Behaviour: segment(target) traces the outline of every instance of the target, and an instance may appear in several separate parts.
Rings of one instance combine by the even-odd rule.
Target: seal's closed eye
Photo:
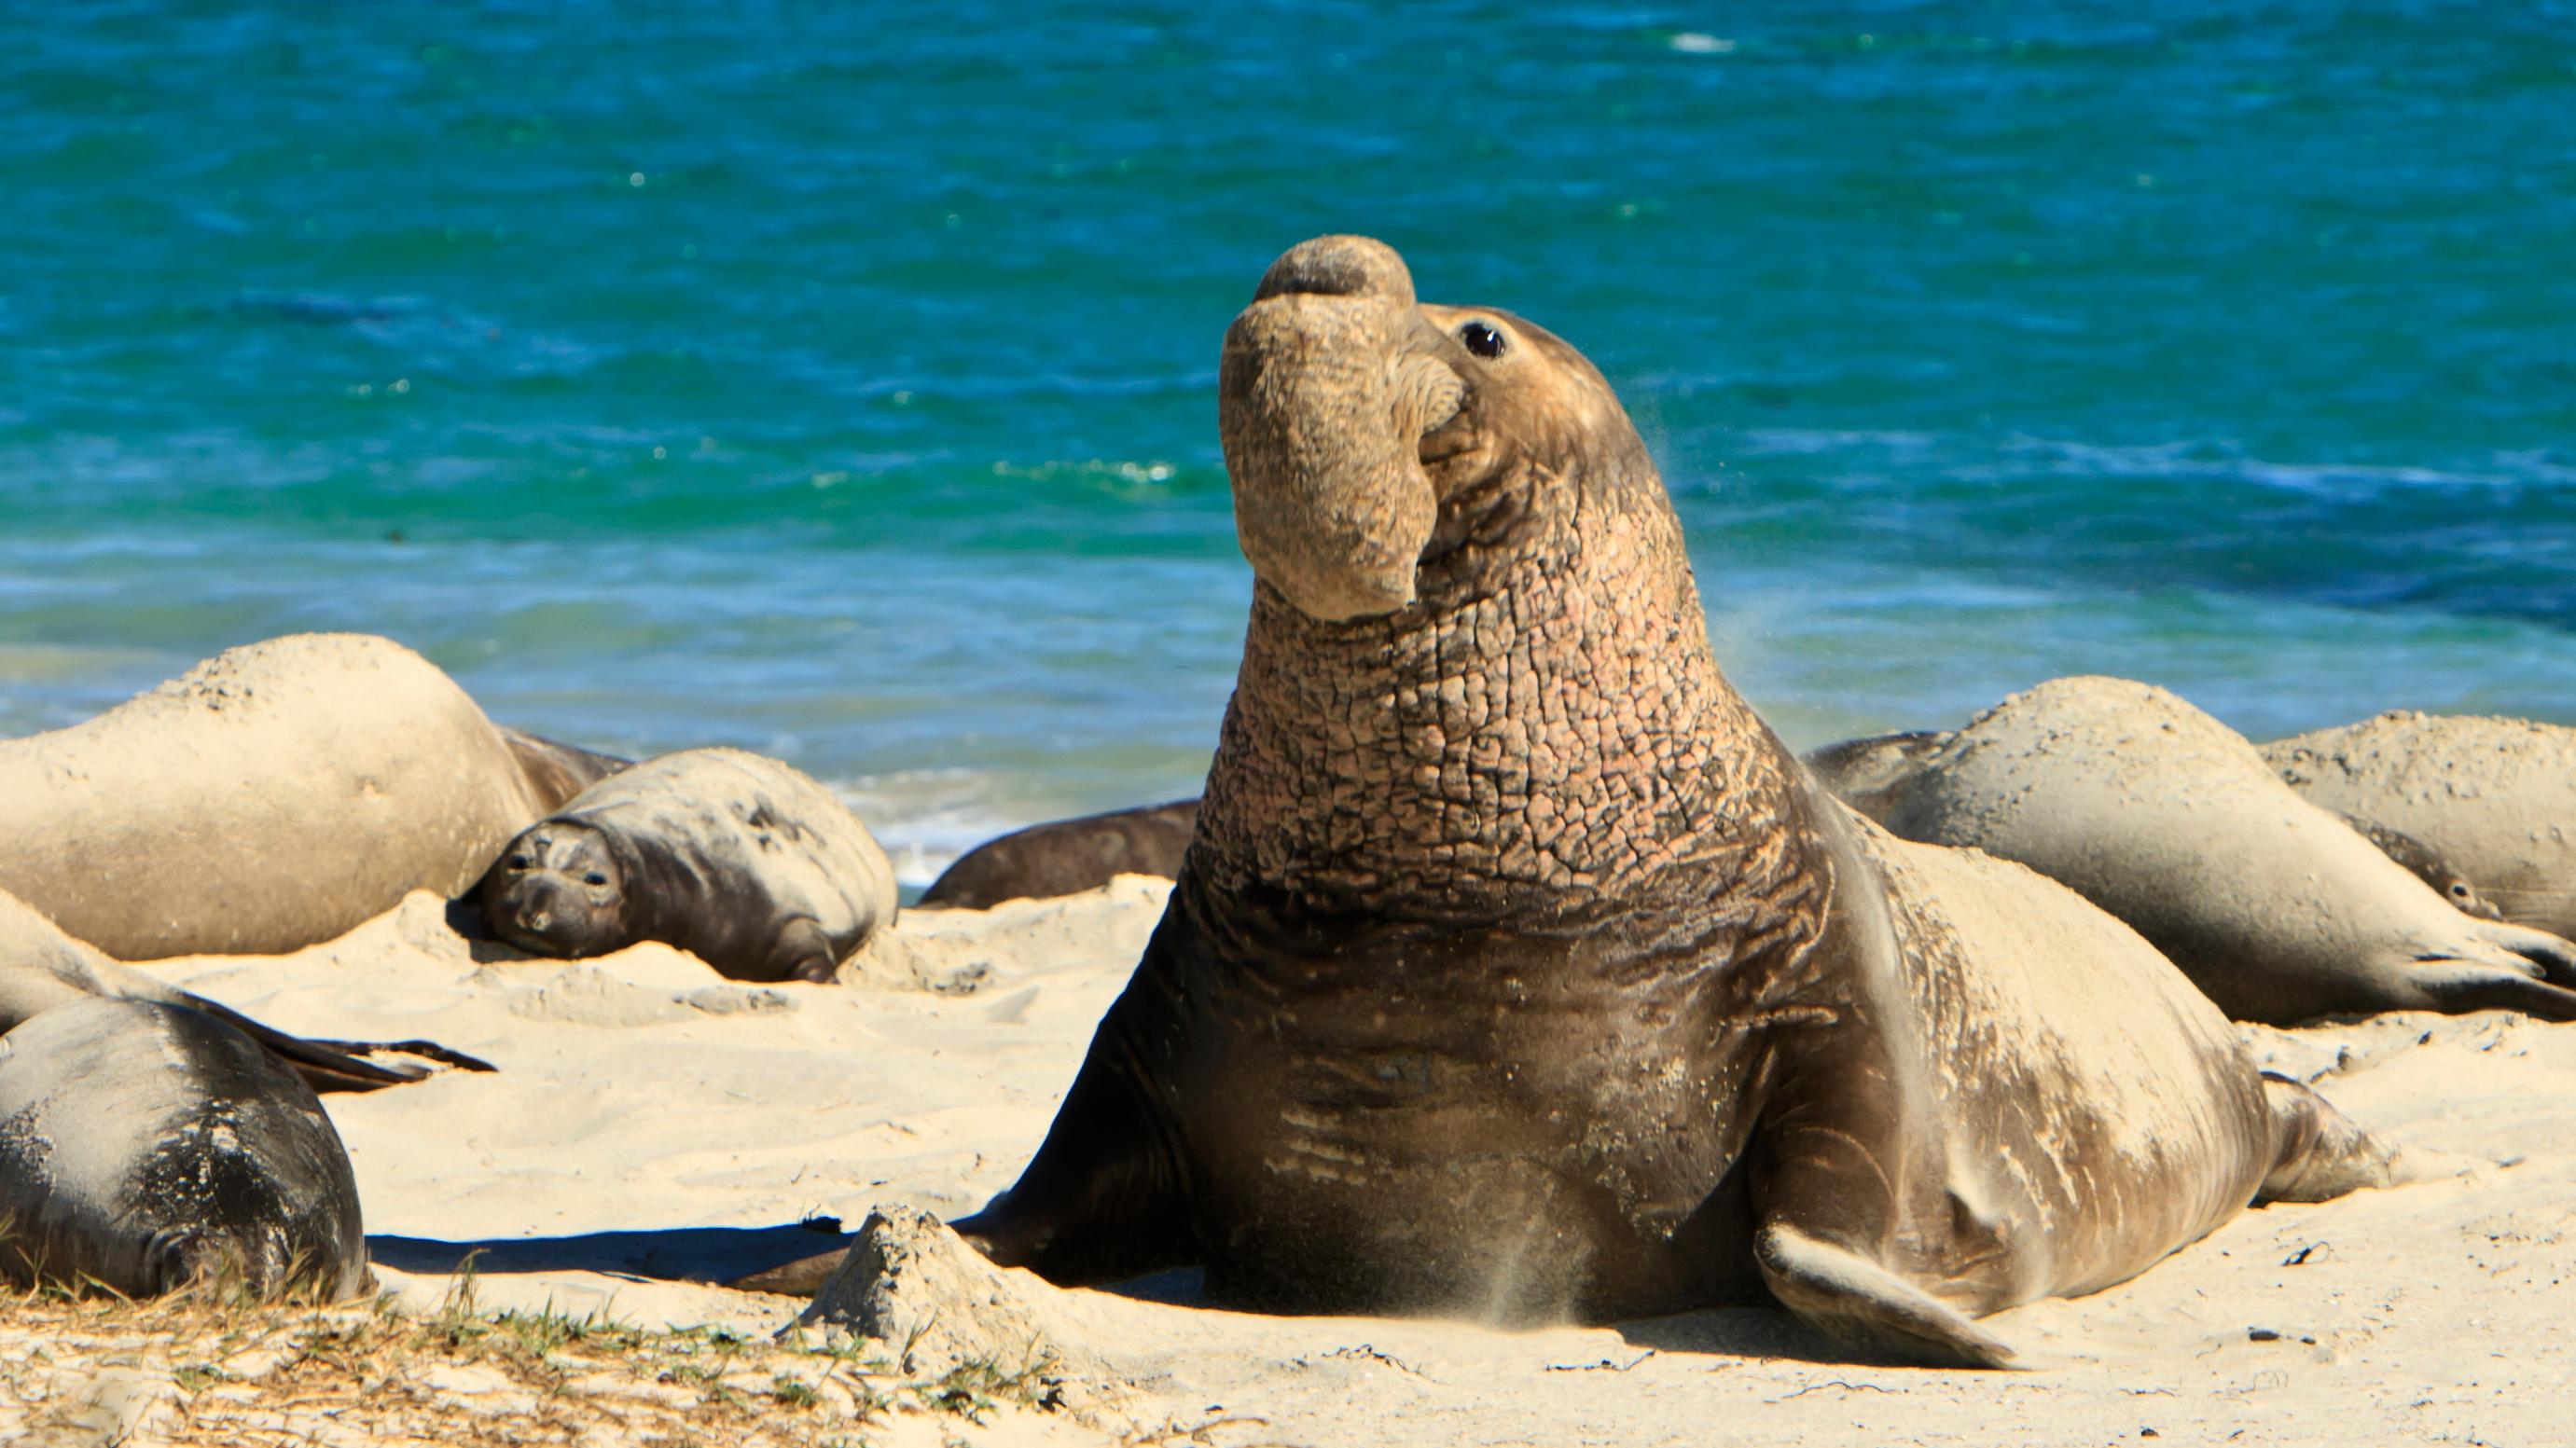
[[[1507,349],[1508,343],[1504,335],[1492,326],[1482,321],[1472,321],[1460,327],[1459,336],[1462,343],[1473,355],[1488,359],[1499,357]]]

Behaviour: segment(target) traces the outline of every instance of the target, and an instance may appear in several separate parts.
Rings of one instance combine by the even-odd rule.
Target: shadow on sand
[[[760,1228],[685,1228],[657,1231],[600,1232],[553,1238],[508,1238],[458,1242],[397,1236],[368,1237],[370,1257],[378,1265],[408,1273],[439,1276],[459,1271],[471,1257],[475,1272],[490,1274],[583,1271],[647,1280],[717,1283],[830,1249],[845,1239],[837,1222],[824,1221]]]

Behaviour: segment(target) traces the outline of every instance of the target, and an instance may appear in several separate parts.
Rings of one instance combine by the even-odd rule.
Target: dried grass
[[[481,1312],[466,1275],[435,1314],[402,1310],[389,1298],[333,1305],[254,1304],[216,1285],[150,1302],[48,1291],[0,1292],[0,1441],[45,1448],[121,1443],[239,1448],[272,1445],[579,1445],[583,1448],[767,1448],[980,1438],[1000,1420],[1051,1419],[1072,1430],[1052,1363],[969,1363],[934,1378],[907,1377],[879,1342],[802,1333],[782,1342],[750,1341],[719,1330],[659,1331],[557,1313]]]

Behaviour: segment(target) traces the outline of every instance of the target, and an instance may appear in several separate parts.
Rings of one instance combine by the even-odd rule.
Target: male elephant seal
[[[2237,1020],[2288,1024],[2330,1013],[2508,1008],[2555,1020],[2576,1018],[2576,945],[2538,930],[2469,918],[2334,814],[2296,796],[2241,736],[2165,690],[2135,681],[2082,676],[2049,681],[2007,698],[1956,733],[1860,741],[1810,756],[1830,783],[1904,839],[1975,848],[2025,864],[2065,884],[2138,930]]]
[[[1806,1320],[1870,1348],[1954,1363],[2004,1364],[2012,1351],[1969,1317],[2122,1280],[2210,1230],[2267,1187],[2312,1197],[2388,1177],[2387,1157],[2302,1087],[2264,1082],[2225,1021],[2133,934],[2026,870],[1890,841],[1825,797],[1717,671],[1676,519],[1645,449],[1605,381],[1564,341],[1498,310],[1417,305],[1403,261],[1377,241],[1331,236],[1283,255],[1225,340],[1220,415],[1241,543],[1257,577],[1242,663],[1187,861],[1135,976],[1105,1017],[1048,1135],[1016,1185],[958,1229],[995,1259],[1066,1283],[1110,1280],[1198,1261],[1216,1299],[1277,1310],[1458,1312],[1507,1320],[1622,1317],[1773,1296]]]
[[[38,1014],[79,1001],[102,998],[142,1000],[187,1007],[218,1018],[253,1039],[295,1071],[316,1091],[361,1091],[420,1080],[427,1074],[416,1066],[388,1067],[363,1059],[361,1052],[402,1051],[471,1070],[492,1071],[490,1064],[423,1040],[367,1043],[317,1041],[291,1036],[113,960],[87,943],[73,939],[22,902],[0,890],[0,1032],[9,1031]]]
[[[723,974],[749,980],[833,980],[840,965],[895,916],[897,892],[889,860],[866,828],[823,786],[781,762],[732,749],[700,749],[663,756],[613,773],[511,841],[482,881],[479,895],[488,925],[498,937],[532,954],[585,958],[651,939],[686,949]]]
[[[1199,802],[1194,799],[1035,825],[988,841],[961,856],[932,884],[917,903],[924,908],[986,909],[1010,899],[1063,896],[1102,886],[1122,872],[1175,878],[1193,832]]]
[[[298,1291],[339,1299],[366,1287],[366,1254],[356,1187],[343,1144],[310,1089],[232,1026],[184,1006],[134,999],[91,999],[45,1011],[0,1037],[0,1275],[18,1283],[99,1284],[133,1297],[159,1294],[205,1279],[267,1298]]]
[[[233,649],[95,719],[61,730],[0,743],[0,796],[9,828],[0,834],[0,884],[77,936],[126,961],[200,952],[278,954],[337,937],[424,887],[451,896],[473,882],[508,838],[542,814],[509,747],[471,699],[435,666],[390,640],[360,635],[297,635]]]
[[[2508,921],[2576,937],[2576,728],[2508,718],[2432,715],[2398,710],[2350,725],[2287,738],[2262,747],[2262,756],[2302,798],[2417,838],[2462,872]]]

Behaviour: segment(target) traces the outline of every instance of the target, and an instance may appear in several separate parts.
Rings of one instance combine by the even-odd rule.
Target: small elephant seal
[[[2576,937],[2576,728],[2517,719],[2394,711],[2358,723],[2283,739],[2262,747],[2262,756],[2303,799],[2412,836],[2462,872],[2507,921]]]
[[[1060,897],[1103,886],[1120,873],[1176,878],[1194,829],[1199,801],[1192,799],[1150,807],[1122,810],[1036,825],[991,840],[961,855],[929,888],[917,903],[922,908],[987,909],[1010,899]]]
[[[1958,737],[1951,731],[1915,731],[1853,740],[1816,749],[1804,756],[1807,764],[1838,798],[1872,818],[1884,820],[1929,758]],[[2347,814],[2344,822],[2462,912],[2481,919],[2498,920],[2504,917],[2447,858],[2416,838]]]
[[[368,1043],[315,1041],[286,1034],[110,958],[87,943],[73,939],[22,902],[0,890],[0,1032],[6,1032],[45,1011],[88,999],[133,999],[187,1007],[218,1018],[253,1039],[296,1072],[317,1092],[369,1090],[421,1080],[428,1073],[413,1066],[387,1067],[362,1058],[364,1052],[400,1051],[471,1070],[492,1071],[490,1064],[426,1041]]]
[[[521,768],[537,808],[546,814],[560,809],[588,787],[611,774],[630,766],[634,761],[554,741],[507,726],[496,726],[502,739]]]
[[[2234,1019],[2284,1025],[2342,1012],[2516,1009],[2550,1020],[2576,1020],[2576,945],[2538,930],[2469,918],[2334,814],[2296,796],[2241,736],[2164,689],[2135,681],[2079,676],[2052,680],[2007,698],[1955,733],[1857,742],[1810,756],[1827,782],[1902,838],[1981,849],[2055,878],[2140,931]]]
[[[352,1296],[367,1286],[366,1253],[356,1186],[344,1145],[310,1089],[241,1032],[199,1011],[155,1001],[93,998],[45,1011],[0,1037],[0,1276],[21,1284],[100,1285],[132,1297],[153,1296],[203,1281],[265,1299],[300,1293],[333,1299]]]
[[[1678,522],[1645,448],[1608,385],[1571,345],[1503,311],[1418,305],[1402,259],[1373,240],[1330,236],[1283,255],[1225,339],[1219,412],[1242,546],[1257,575],[1241,664],[1188,856],[1151,942],[1018,1183],[957,1229],[996,1261],[1075,1284],[1200,1263],[1217,1301],[1284,1311],[1456,1313],[1499,1321],[1618,1318],[1769,1298],[1868,1352],[1995,1366],[2014,1355],[1972,1316],[2125,1280],[2270,1192],[2316,1197],[2390,1177],[2390,1158],[2305,1088],[2263,1080],[2231,1026],[2134,933],[2026,869],[1893,841],[1824,795],[1716,668]]]
[[[392,641],[361,635],[297,635],[234,649],[94,719],[62,730],[0,742],[0,791],[10,828],[0,834],[0,885],[78,937],[125,961],[195,953],[281,954],[342,935],[421,888],[452,896],[473,882],[507,840],[542,814],[510,749],[473,701],[437,667]]]
[[[662,756],[611,774],[511,841],[480,884],[480,900],[489,928],[501,939],[532,954],[579,959],[651,939],[686,949],[726,976],[747,980],[830,982],[843,962],[895,917],[897,892],[889,860],[866,828],[823,786],[783,763],[737,750],[699,749]]]

